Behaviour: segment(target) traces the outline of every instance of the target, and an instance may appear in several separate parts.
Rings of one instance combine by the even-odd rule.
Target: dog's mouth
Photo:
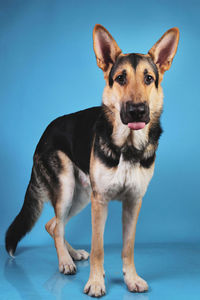
[[[126,101],[128,102],[122,104],[120,114],[121,120],[123,124],[128,126],[131,130],[140,130],[142,129],[149,123],[150,119],[149,115],[150,115],[149,111],[149,107],[146,102],[143,102],[135,104],[133,102],[129,101]]]

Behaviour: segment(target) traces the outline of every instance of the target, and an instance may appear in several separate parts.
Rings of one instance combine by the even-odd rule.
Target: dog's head
[[[164,72],[170,68],[172,62],[177,49],[179,38],[179,32],[178,28],[173,28],[167,31],[150,50],[147,55],[134,53],[128,54],[123,54],[116,42],[107,30],[102,26],[97,24],[94,29],[93,33],[94,49],[97,61],[97,65],[103,70],[106,83],[103,96],[103,103],[111,109],[115,113],[119,115],[122,123],[126,125],[133,130],[143,129],[155,115],[161,115],[163,96],[160,84],[162,80]]]

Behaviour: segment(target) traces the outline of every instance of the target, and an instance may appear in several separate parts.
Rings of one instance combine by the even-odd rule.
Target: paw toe
[[[84,250],[76,250],[73,254],[72,252],[72,256],[74,260],[79,260],[77,261],[82,260],[87,260],[89,257],[89,253]]]
[[[64,274],[67,275],[72,275],[76,273],[76,268],[75,264],[71,263],[63,263],[59,264],[59,271]]]
[[[128,289],[130,290],[128,291],[135,292],[140,292],[138,293],[144,292],[148,290],[148,286],[147,282],[138,276],[138,277],[126,280],[125,279]]]
[[[105,286],[104,282],[91,281],[89,280],[84,289],[84,293],[85,293],[92,297],[100,297],[104,295],[105,295],[106,291],[105,290]]]

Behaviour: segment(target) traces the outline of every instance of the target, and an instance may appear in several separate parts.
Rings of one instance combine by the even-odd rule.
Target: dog
[[[88,259],[89,255],[85,250],[76,250],[65,240],[64,233],[65,224],[91,201],[92,219],[92,242],[90,260],[90,277],[83,291],[91,296],[98,297],[105,294],[104,272],[103,263],[104,258],[103,241],[103,236],[107,213],[108,201],[115,199],[121,200],[123,208],[123,246],[122,255],[124,280],[130,292],[143,292],[148,290],[147,282],[137,275],[134,263],[134,244],[137,220],[145,192],[153,175],[158,142],[162,131],[160,120],[163,104],[163,94],[161,84],[164,74],[170,67],[177,50],[179,38],[179,31],[176,27],[167,31],[146,54],[123,54],[113,37],[102,25],[97,24],[94,28],[93,35],[93,44],[98,67],[102,69],[106,83],[103,94],[102,105],[60,117],[53,121],[45,130],[35,150],[31,178],[25,195],[25,199],[21,210],[8,229],[6,235],[6,249],[12,257],[19,241],[30,231],[40,215],[45,201],[50,201],[55,211],[55,217],[46,224],[46,230],[53,237],[58,257],[60,273],[73,274],[77,271],[74,260]]]

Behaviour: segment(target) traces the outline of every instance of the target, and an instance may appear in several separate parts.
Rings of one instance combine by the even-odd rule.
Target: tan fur
[[[137,221],[142,202],[142,200],[136,201],[138,202],[130,201],[127,200],[123,202],[123,248],[122,252],[123,266],[124,279],[127,286],[130,291],[141,292],[148,290],[148,286],[145,280],[138,276],[135,268],[134,259],[134,248],[136,228]]]
[[[94,296],[98,297],[105,294],[104,272],[103,265],[104,258],[103,241],[103,236],[106,218],[107,218],[107,203],[101,201],[101,196],[96,193],[94,198],[93,194],[91,198],[92,206],[92,244],[90,262],[91,267],[90,270],[90,276],[88,281],[84,289],[84,292],[89,294],[90,296]]]

